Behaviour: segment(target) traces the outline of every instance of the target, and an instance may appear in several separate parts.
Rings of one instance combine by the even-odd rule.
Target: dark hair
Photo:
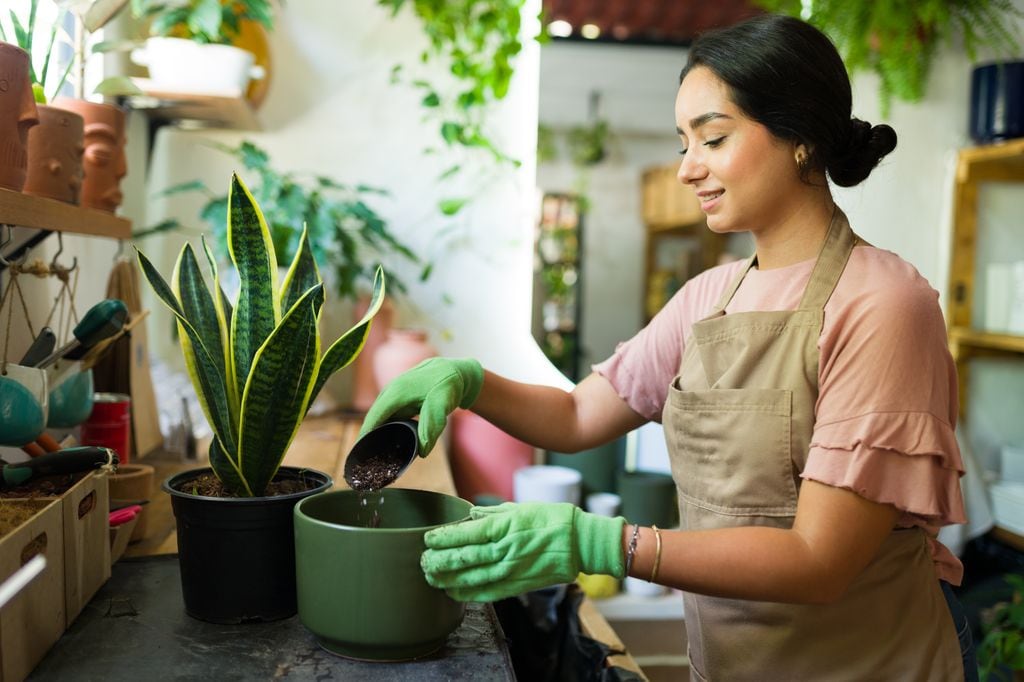
[[[680,83],[693,67],[705,66],[730,87],[733,102],[750,118],[760,123],[779,139],[805,144],[810,156],[802,174],[805,179],[811,169],[824,170],[837,186],[850,187],[862,182],[883,157],[896,147],[896,133],[889,125],[873,125],[851,116],[852,99],[850,81],[840,55],[828,37],[811,25],[796,18],[770,14],[759,16],[736,25],[704,34],[693,43],[680,77]]]

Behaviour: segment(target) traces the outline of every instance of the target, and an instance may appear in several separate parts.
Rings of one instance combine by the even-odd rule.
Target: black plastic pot
[[[274,481],[301,479],[309,482],[310,489],[283,496],[248,498],[221,498],[193,495],[183,491],[188,481],[213,470],[207,468],[188,471],[169,477],[161,487],[170,494],[177,527],[177,537],[182,589],[186,613],[200,620],[217,623],[233,623],[270,621],[290,617],[297,612],[296,593],[293,508],[299,500],[330,488],[333,482],[330,476],[315,470],[281,466]]]

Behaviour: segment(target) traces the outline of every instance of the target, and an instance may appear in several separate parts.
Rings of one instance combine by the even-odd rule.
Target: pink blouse
[[[957,586],[964,570],[957,557],[936,539],[940,526],[966,522],[959,480],[964,470],[954,430],[958,409],[956,372],[949,350],[937,293],[914,267],[891,252],[868,246],[855,247],[844,272],[824,310],[824,324],[819,340],[819,390],[810,450],[802,478],[852,490],[866,499],[892,505],[903,512],[897,524],[902,527],[920,526],[927,532],[938,577]],[[632,409],[659,423],[669,386],[677,371],[694,323],[707,316],[746,261],[714,267],[689,281],[642,331],[619,346],[610,358],[592,368],[607,379]],[[796,309],[814,267],[814,259],[768,271],[750,270],[727,307],[726,313]]]

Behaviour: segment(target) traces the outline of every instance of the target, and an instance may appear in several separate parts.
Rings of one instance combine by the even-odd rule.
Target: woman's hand
[[[431,530],[425,536],[427,547],[420,560],[429,585],[447,590],[450,596],[461,601],[493,601],[551,585],[572,582],[580,572],[591,574],[606,574],[621,578],[625,574],[622,541],[623,518],[609,518],[588,513],[569,503],[507,503],[494,507],[473,507],[470,520]]]
[[[483,385],[484,371],[478,360],[470,359],[430,358],[398,376],[388,384],[374,402],[366,416],[360,431],[360,436],[393,418],[407,418],[418,414],[419,454],[424,457],[429,454],[446,426],[448,415],[458,407],[469,408],[476,400]]]

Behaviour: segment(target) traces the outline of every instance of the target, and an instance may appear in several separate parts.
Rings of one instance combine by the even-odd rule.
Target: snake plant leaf
[[[236,423],[228,409],[227,389],[224,375],[218,372],[217,364],[203,344],[203,340],[185,315],[180,303],[176,298],[171,288],[145,255],[136,248],[141,268],[155,293],[177,318],[184,360],[202,408],[212,428],[230,452],[236,450]]]
[[[230,331],[232,307],[220,283],[219,269],[212,250],[203,235],[200,240],[212,274],[214,289],[218,292],[214,303],[222,338],[230,341]],[[233,356],[231,352],[229,343],[225,343],[223,347],[226,381],[230,406],[232,415],[238,414],[240,399],[234,375]]]
[[[282,285],[281,310],[288,311],[300,297],[313,286],[323,282],[313,255],[308,232],[308,227],[304,224],[298,248]]]
[[[242,400],[238,460],[243,479],[254,495],[261,495],[275,474],[306,412],[319,362],[320,342],[317,325],[324,298],[323,284],[317,284],[302,296],[256,353]]]
[[[271,334],[281,318],[280,304],[278,297],[276,255],[265,218],[251,193],[237,174],[233,174],[228,201],[228,219],[227,240],[231,258],[237,269],[241,286],[231,322],[231,346],[233,351],[235,379],[239,394],[243,393],[255,354]]]
[[[350,364],[358,355],[365,344],[373,317],[377,314],[383,302],[385,295],[385,280],[382,268],[378,266],[375,273],[373,290],[370,303],[366,312],[361,320],[338,339],[329,347],[320,363],[319,369],[311,396],[310,403],[316,398],[323,386],[332,374]]]
[[[214,301],[201,272],[192,246],[186,242],[179,256],[172,281],[172,287],[180,303],[184,315],[192,324],[212,358],[220,374],[227,377],[224,351],[226,339],[222,334],[221,319],[217,312]]]
[[[253,496],[241,477],[237,462],[228,455],[218,437],[214,436],[210,443],[209,454],[210,463],[216,475],[227,489],[240,496]]]

